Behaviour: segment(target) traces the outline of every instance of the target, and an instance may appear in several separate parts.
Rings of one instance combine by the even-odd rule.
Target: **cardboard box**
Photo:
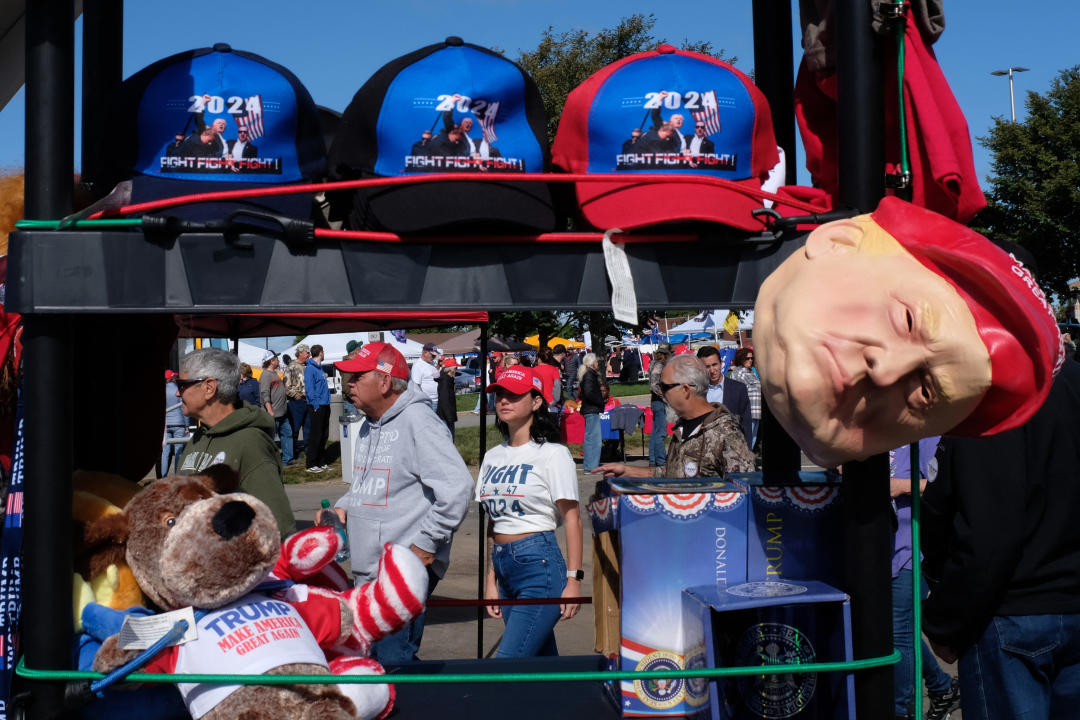
[[[688,665],[711,668],[796,663],[834,662],[852,660],[850,610],[847,595],[822,582],[765,581],[748,583],[719,590],[711,585],[688,588],[683,594],[685,636],[696,645],[689,655]],[[794,720],[850,720],[855,717],[854,682],[851,672],[817,673],[792,673],[786,670],[779,673],[688,681],[687,693],[697,707],[696,716],[720,720],[760,720],[764,718],[790,718]]]
[[[609,480],[618,497],[617,524],[620,532],[621,606],[621,669],[630,670],[684,669],[687,655],[693,646],[683,629],[682,588],[704,584],[721,589],[746,582],[746,542],[748,498],[744,487],[717,480],[681,480],[674,484],[628,479]],[[620,688],[624,717],[683,716],[697,711],[706,698],[688,695],[686,682],[680,678],[667,681],[623,681]]]

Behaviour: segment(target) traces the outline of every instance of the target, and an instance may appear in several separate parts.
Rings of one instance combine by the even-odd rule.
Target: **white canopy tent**
[[[261,368],[266,348],[261,347],[247,343],[242,340],[238,342],[238,356],[241,362],[247,363],[254,368]]]
[[[369,333],[337,333],[335,334],[314,334],[306,337],[300,342],[310,347],[317,344],[322,346],[324,350],[324,362],[331,363],[342,359],[346,354],[346,345],[351,340],[360,340],[367,344]],[[404,343],[398,341],[387,331],[383,336],[385,340],[399,350],[409,360],[419,357],[423,348],[422,344],[406,338]],[[296,343],[281,352],[295,359],[296,353]]]
[[[717,309],[691,319],[669,329],[667,334],[707,332],[720,332],[723,328],[723,324],[729,313],[729,309]],[[753,310],[747,311],[736,311],[739,318],[739,330],[745,330],[752,329],[754,318]]]

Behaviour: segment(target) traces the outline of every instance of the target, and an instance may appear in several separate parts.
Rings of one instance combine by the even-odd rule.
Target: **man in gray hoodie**
[[[350,542],[352,569],[358,584],[375,578],[382,546],[388,541],[410,547],[428,568],[430,593],[447,569],[452,538],[466,515],[474,482],[454,444],[447,427],[432,410],[428,396],[409,383],[409,367],[400,352],[385,343],[369,343],[351,359],[335,363],[340,371],[352,373],[347,386],[353,403],[367,416],[354,440],[353,478],[350,490],[337,502],[337,513],[346,524]],[[405,629],[375,644],[372,655],[385,666],[416,661],[425,619],[421,614]]]

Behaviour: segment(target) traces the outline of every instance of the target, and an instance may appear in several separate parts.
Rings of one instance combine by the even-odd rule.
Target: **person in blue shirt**
[[[308,473],[318,473],[329,468],[325,461],[325,446],[328,435],[330,414],[330,394],[326,375],[321,366],[324,356],[324,348],[320,345],[312,345],[311,355],[307,360],[304,372],[306,398],[311,419],[311,437],[307,445],[306,460],[306,468]]]
[[[914,674],[915,630],[913,626],[913,577],[912,512],[910,446],[905,445],[889,452],[890,464],[890,493],[897,522],[894,538],[894,550],[892,564],[894,646],[901,651],[901,661],[894,666],[894,697],[895,715],[897,719],[912,717],[912,693],[917,684]],[[920,639],[920,653],[922,657],[922,681],[926,683],[929,706],[926,715],[927,720],[942,720],[960,704],[959,683],[944,672],[924,640]],[[937,472],[936,452],[940,437],[932,436],[919,441],[919,458],[920,492],[925,491],[927,484],[935,479]],[[922,581],[921,595],[926,596],[926,584]]]
[[[183,444],[167,442],[171,439],[178,439],[187,437],[189,423],[181,408],[182,403],[177,399],[177,387],[175,380],[178,374],[170,369],[165,371],[165,380],[166,426],[161,458],[158,468],[158,477],[167,476],[170,472],[170,465],[172,465],[172,472],[176,473],[178,460],[183,448]]]
[[[253,405],[257,407],[261,406],[259,387],[259,383],[254,377],[252,367],[246,363],[240,363],[242,380],[238,388],[238,399],[243,402]]]

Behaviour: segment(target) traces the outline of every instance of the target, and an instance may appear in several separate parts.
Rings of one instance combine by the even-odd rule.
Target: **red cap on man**
[[[353,358],[336,362],[335,366],[340,370],[346,372],[357,372],[378,371],[397,379],[409,380],[409,368],[403,355],[394,347],[386,343],[374,342],[363,346]]]

